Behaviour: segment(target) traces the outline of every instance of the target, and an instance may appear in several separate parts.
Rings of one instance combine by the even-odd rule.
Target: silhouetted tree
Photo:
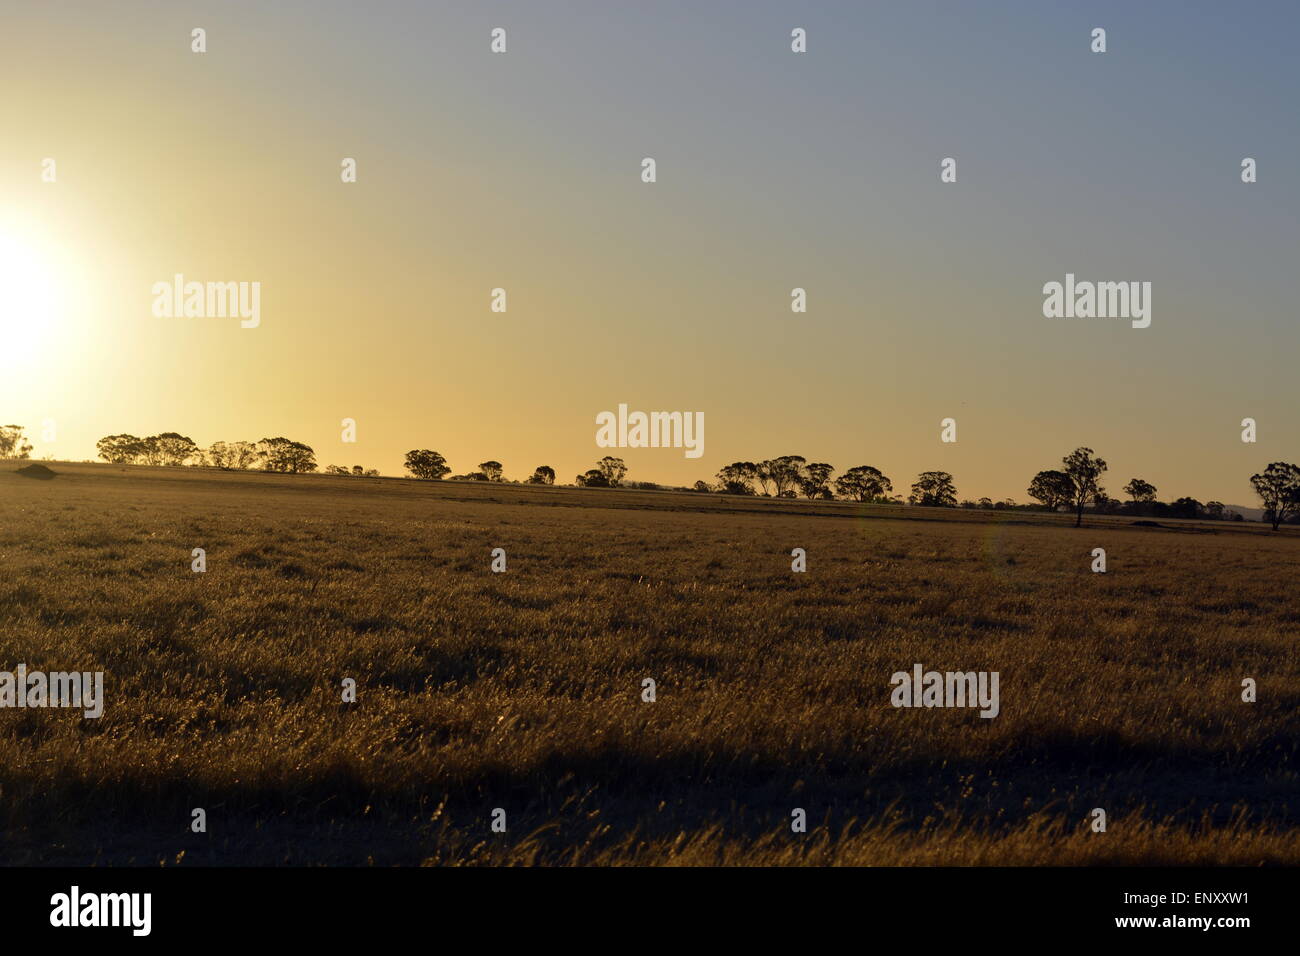
[[[723,493],[737,495],[754,495],[752,483],[757,473],[757,465],[752,462],[739,461],[725,466],[716,474]]]
[[[16,425],[0,426],[0,459],[9,458],[24,460],[28,458],[33,447],[26,439],[24,433],[25,427]]]
[[[955,507],[957,503],[956,491],[952,476],[948,473],[937,471],[928,471],[920,474],[917,480],[912,486],[910,499],[915,505],[938,507]]]
[[[1250,482],[1264,505],[1265,519],[1271,522],[1272,528],[1275,532],[1282,522],[1295,515],[1300,507],[1300,467],[1294,464],[1282,462],[1269,463],[1265,471],[1252,476]]]
[[[834,482],[836,493],[843,497],[859,502],[871,502],[886,498],[892,491],[892,483],[882,472],[871,466],[852,467]]]
[[[1156,500],[1157,488],[1153,485],[1139,478],[1134,478],[1121,489],[1129,496],[1135,504],[1143,504],[1152,502]]]
[[[137,455],[137,462],[144,465],[157,466],[162,464],[162,450],[159,444],[158,436],[149,436],[139,440]]]
[[[1082,516],[1085,506],[1104,490],[1100,484],[1100,477],[1107,469],[1107,463],[1095,455],[1092,449],[1081,446],[1063,459],[1063,472],[1071,479],[1072,487],[1071,502],[1076,510],[1076,527],[1081,526]]]
[[[245,441],[229,442],[218,441],[213,443],[209,448],[206,454],[208,463],[224,470],[243,470],[248,468],[257,461],[257,450],[253,444]]]
[[[154,436],[151,440],[156,442],[157,450],[160,464],[170,466],[181,466],[201,454],[197,445],[189,438],[174,432],[168,432]]]
[[[97,451],[100,457],[109,463],[120,464],[133,463],[141,454],[142,440],[134,435],[121,434],[102,437],[96,444]]]
[[[533,474],[528,480],[530,484],[553,485],[555,478],[555,472],[550,466],[542,465],[536,468]]]
[[[500,462],[494,461],[487,461],[479,464],[480,471],[486,476],[486,480],[494,482],[501,482],[503,479],[503,466]]]
[[[768,474],[775,488],[776,497],[794,497],[806,460],[803,456],[793,455],[787,455],[771,460]]]
[[[451,471],[443,455],[435,451],[427,449],[407,451],[405,458],[405,467],[414,478],[433,480],[440,480]]]
[[[275,438],[265,438],[258,442],[257,448],[259,457],[262,461],[264,470],[271,472],[295,474],[308,473],[317,470],[313,449],[303,443],[280,437]]]
[[[1031,482],[1027,492],[1029,496],[1039,501],[1050,511],[1056,511],[1061,505],[1069,503],[1072,499],[1073,483],[1068,475],[1058,470],[1045,470],[1038,473]]]
[[[616,487],[620,486],[628,470],[624,461],[620,457],[606,456],[597,463],[597,468],[604,478],[609,487]]]
[[[830,497],[829,485],[830,477],[834,470],[832,465],[825,463],[811,463],[805,466],[798,482],[800,492],[809,499]]]
[[[610,487],[609,481],[604,472],[597,468],[588,470],[588,471],[575,477],[575,484],[580,487]]]

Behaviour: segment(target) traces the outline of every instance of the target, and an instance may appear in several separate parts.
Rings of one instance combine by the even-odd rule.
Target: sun
[[[64,295],[51,264],[52,251],[39,240],[21,239],[11,232],[0,230],[0,337],[7,367],[22,369],[43,361],[63,321]]]

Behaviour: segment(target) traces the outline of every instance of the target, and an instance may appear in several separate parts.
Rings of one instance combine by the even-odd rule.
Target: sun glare
[[[0,230],[0,341],[4,342],[6,365],[12,371],[31,371],[31,367],[48,359],[47,352],[55,341],[63,319],[63,292],[52,266],[52,251],[39,240],[21,239],[11,232]]]

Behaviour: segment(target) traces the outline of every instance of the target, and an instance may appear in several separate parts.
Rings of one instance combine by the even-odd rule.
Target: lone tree
[[[33,446],[25,439],[23,426],[13,425],[0,426],[0,458],[28,459]]]
[[[620,458],[606,456],[597,463],[597,468],[609,487],[619,487],[628,470],[624,461]]]
[[[1092,449],[1081,446],[1063,459],[1063,471],[1070,479],[1072,486],[1070,500],[1076,511],[1076,527],[1080,527],[1085,506],[1090,502],[1095,500],[1105,492],[1099,481],[1101,476],[1107,469],[1107,463],[1095,455]]]
[[[938,507],[955,507],[957,503],[955,484],[951,475],[945,472],[929,471],[920,474],[911,489],[911,499],[916,505]]]
[[[1300,466],[1283,462],[1273,462],[1264,471],[1251,477],[1250,482],[1264,505],[1265,518],[1270,521],[1274,531],[1278,530],[1280,524],[1300,512]]]
[[[479,468],[481,472],[489,482],[503,482],[503,466],[500,462],[494,461],[487,461],[479,464]]]
[[[1129,496],[1135,504],[1145,504],[1155,501],[1158,489],[1153,485],[1140,478],[1134,478],[1121,489]]]
[[[892,483],[882,472],[871,466],[852,467],[835,481],[835,490],[840,496],[858,502],[870,502],[887,498],[892,491]]]
[[[440,480],[451,471],[443,455],[435,451],[427,449],[407,451],[405,458],[405,467],[416,479]]]
[[[810,500],[818,498],[827,498],[832,497],[829,486],[830,477],[834,470],[832,465],[825,463],[811,463],[804,468],[802,474],[798,480],[798,486],[801,493]]]
[[[1073,483],[1068,474],[1058,470],[1046,470],[1038,473],[1032,481],[1027,491],[1029,496],[1039,501],[1049,510],[1055,512],[1062,504],[1068,504],[1072,499]]]
[[[553,485],[555,480],[555,474],[554,469],[546,465],[541,465],[536,468],[532,476],[528,479],[528,483],[544,485]]]

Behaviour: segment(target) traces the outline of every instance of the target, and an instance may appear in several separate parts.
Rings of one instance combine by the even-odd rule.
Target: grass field
[[[57,464],[55,481],[27,480],[0,466],[0,669],[104,670],[106,706],[97,721],[74,710],[0,709],[0,862],[137,864],[698,863],[977,864],[1300,864],[1300,606],[1296,594],[1300,534],[1252,525],[1173,523],[1163,528],[1007,514],[663,493]],[[928,669],[999,671],[1001,714],[984,720],[974,710],[893,708],[889,676],[919,662]],[[1108,574],[1090,573],[1094,547],[1107,549]],[[793,547],[808,550],[808,573],[791,573]],[[794,807],[807,809],[808,833],[790,832]],[[341,681],[357,680],[358,703],[341,703]],[[192,809],[206,809],[207,833],[190,832]],[[1242,678],[1258,681],[1258,702],[1241,701]],[[1091,832],[1090,810],[1107,810],[1107,832]],[[507,571],[491,573],[491,549],[506,549]],[[206,548],[207,572],[191,571],[192,548]],[[507,833],[488,827],[495,807],[507,811]],[[645,677],[657,681],[657,701],[641,701]]]

